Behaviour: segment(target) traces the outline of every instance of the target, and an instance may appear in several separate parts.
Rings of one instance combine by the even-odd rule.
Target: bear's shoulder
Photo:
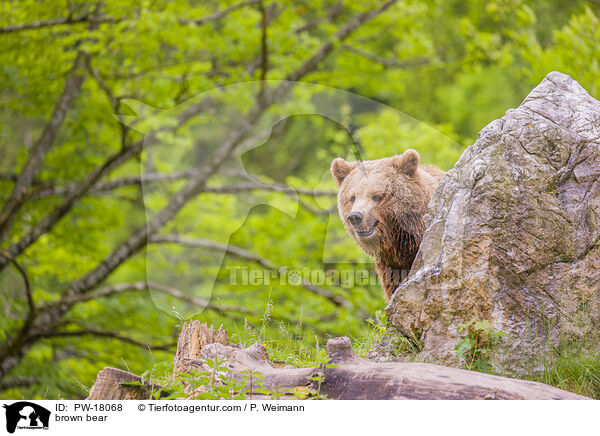
[[[419,166],[418,174],[421,182],[426,188],[430,196],[446,173],[444,171],[433,165],[426,164]]]
[[[445,176],[446,172],[437,167],[437,166],[429,164],[425,164],[420,166],[420,169],[427,173],[427,174],[431,176],[438,181]]]

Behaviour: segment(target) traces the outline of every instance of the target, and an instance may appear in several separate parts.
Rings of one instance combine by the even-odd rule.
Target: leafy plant
[[[384,311],[380,310],[375,312],[374,317],[366,319],[366,330],[363,336],[358,338],[353,338],[353,342],[357,353],[360,357],[367,357],[370,352],[374,350],[379,353],[394,356],[401,356],[414,355],[422,349],[422,345],[417,337],[413,336],[410,337],[395,330],[389,323]]]
[[[226,365],[227,359],[216,358],[203,361],[206,369],[192,368],[187,372],[174,377],[163,375],[170,369],[167,362],[160,362],[142,374],[140,381],[122,383],[123,385],[132,386],[149,387],[151,391],[150,397],[159,400],[168,400],[184,398],[198,400],[226,400],[255,399],[258,394],[262,398],[279,399],[292,396],[297,399],[311,399],[320,400],[328,398],[320,392],[325,378],[324,369],[336,368],[336,364],[330,363],[325,349],[319,348],[312,363],[318,367],[317,372],[308,379],[313,382],[313,386],[301,386],[290,389],[283,389],[279,387],[267,387],[264,383],[264,377],[261,372],[249,369],[245,370],[234,376]]]
[[[369,318],[366,320],[369,325],[374,336],[379,338],[385,334],[389,325],[385,311],[379,310],[375,312],[374,318]]]
[[[203,400],[232,400],[252,398],[252,394],[262,388],[262,376],[255,372],[246,374],[239,379],[233,377],[229,368],[225,365],[226,359],[217,358],[215,359],[208,359],[204,362],[208,369],[191,368],[189,372],[182,373],[168,381],[167,388],[170,394],[163,399],[174,399],[183,398]]]
[[[326,395],[321,394],[321,389],[322,385],[325,380],[325,369],[331,369],[337,367],[337,364],[329,363],[329,357],[324,349],[320,349],[316,357],[319,365],[318,373],[314,374],[309,378],[314,382],[316,382],[317,386],[316,389],[310,387],[307,392],[310,394],[310,398],[316,400],[323,399],[327,399]]]
[[[379,310],[374,313],[374,316],[366,319],[365,331],[363,336],[358,338],[353,338],[353,342],[355,345],[355,350],[358,355],[364,358],[376,343],[377,344],[388,330],[389,324],[384,311]]]
[[[457,327],[457,333],[466,332],[466,336],[459,340],[454,348],[458,359],[465,361],[465,369],[489,373],[493,369],[489,361],[490,356],[494,342],[500,337],[508,337],[509,335],[501,331],[494,330],[493,325],[487,320],[478,321],[472,320]]]

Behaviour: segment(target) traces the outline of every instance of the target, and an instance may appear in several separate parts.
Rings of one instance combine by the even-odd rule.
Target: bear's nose
[[[348,216],[348,220],[353,226],[357,226],[362,222],[363,216],[360,212],[355,211],[355,212],[350,213]]]

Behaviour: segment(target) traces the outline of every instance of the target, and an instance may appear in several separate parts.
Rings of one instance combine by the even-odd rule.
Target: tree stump
[[[173,364],[173,376],[175,377],[180,373],[185,372],[189,372],[190,366],[190,361],[194,359],[201,359],[201,350],[209,344],[217,343],[226,346],[229,344],[228,331],[221,326],[216,331],[212,325],[210,327],[205,323],[201,323],[197,320],[194,320],[189,323],[184,323],[178,340],[177,349]]]
[[[110,367],[106,367],[98,373],[96,381],[90,390],[87,400],[140,400],[149,398],[153,389],[161,388],[157,385],[125,385],[122,383],[135,382],[142,382],[141,377],[126,371]]]

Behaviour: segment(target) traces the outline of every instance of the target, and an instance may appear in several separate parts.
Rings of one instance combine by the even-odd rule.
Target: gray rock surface
[[[464,333],[457,333],[457,326],[472,320],[489,320],[495,328],[511,335],[495,347],[493,365],[515,374],[531,373],[542,368],[545,360],[553,357],[562,341],[589,340],[600,331],[600,102],[591,97],[576,81],[564,74],[552,71],[527,97],[517,109],[508,110],[504,117],[491,123],[481,131],[476,142],[466,149],[455,166],[440,183],[432,199],[426,221],[428,226],[409,276],[396,291],[386,309],[391,324],[404,334],[417,336],[423,347],[420,357],[426,360],[458,365],[454,347]]]

